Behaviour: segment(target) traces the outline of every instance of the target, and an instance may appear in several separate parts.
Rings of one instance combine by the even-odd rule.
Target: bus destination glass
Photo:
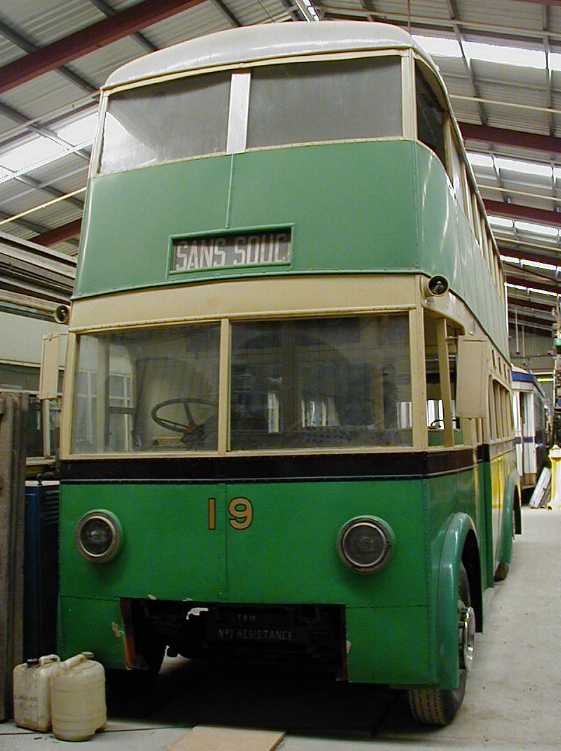
[[[268,265],[289,265],[292,259],[292,241],[290,228],[282,231],[255,232],[244,234],[231,234],[216,236],[177,238],[173,240],[172,249],[171,272],[203,271],[220,268],[245,267]]]

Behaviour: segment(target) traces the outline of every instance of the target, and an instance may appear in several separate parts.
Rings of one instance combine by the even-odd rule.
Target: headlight
[[[75,539],[78,550],[86,560],[94,562],[108,562],[116,556],[121,546],[122,536],[121,526],[116,516],[109,511],[101,510],[96,510],[88,513],[80,519],[76,528]]]
[[[339,553],[344,563],[358,573],[368,574],[383,568],[390,559],[394,542],[393,532],[387,523],[375,517],[366,516],[352,519],[344,525],[339,534],[337,545]]]

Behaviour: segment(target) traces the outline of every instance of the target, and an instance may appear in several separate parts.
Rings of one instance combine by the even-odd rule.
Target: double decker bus
[[[514,528],[520,531],[520,503],[513,442],[504,283],[500,261],[441,77],[431,59],[400,28],[374,23],[323,22],[257,25],[195,39],[131,62],[111,75],[102,91],[99,133],[94,147],[74,299],[71,310],[62,416],[59,645],[62,656],[90,648],[107,668],[157,672],[164,652],[247,662],[320,663],[335,679],[407,689],[414,716],[425,724],[450,723],[462,702],[475,651],[475,632],[483,629],[485,594],[509,569]]]

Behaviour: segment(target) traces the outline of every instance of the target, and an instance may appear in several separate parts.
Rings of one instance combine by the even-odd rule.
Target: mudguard
[[[513,529],[513,511],[519,479],[517,470],[513,470],[509,476],[505,487],[504,504],[501,522],[501,537],[497,564],[501,563],[510,565],[512,557]]]
[[[439,569],[437,603],[437,644],[439,688],[444,689],[457,689],[459,684],[458,623],[457,597],[459,582],[459,571],[466,539],[470,531],[474,533],[479,549],[479,542],[473,521],[466,513],[456,513],[451,517],[445,532]]]

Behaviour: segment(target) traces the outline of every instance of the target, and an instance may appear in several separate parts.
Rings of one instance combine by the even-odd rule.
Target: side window
[[[426,361],[427,425],[429,433],[429,446],[433,446],[462,444],[464,440],[459,418],[455,418],[456,360],[455,332],[446,320],[425,314],[425,355]]]
[[[463,165],[459,151],[450,121],[448,121],[446,129],[447,133],[447,144],[449,156],[448,162],[449,166],[449,173],[455,194],[459,204],[467,215],[466,200],[466,195],[464,191],[464,186],[462,170]]]
[[[435,95],[417,68],[416,73],[416,102],[418,139],[432,150],[440,160],[444,167],[446,163],[444,139],[444,128],[445,114]]]
[[[473,214],[471,196],[471,191],[466,167],[463,162],[461,166],[462,168],[463,185],[465,200],[466,214],[469,224],[473,223]]]
[[[489,378],[488,399],[488,409],[489,431],[489,436],[491,440],[495,440],[498,436],[497,435],[497,426],[495,406],[494,392],[493,387],[493,380]]]
[[[474,232],[476,239],[480,246],[482,245],[481,236],[481,229],[480,216],[477,198],[476,194],[472,192],[472,204],[473,224]]]

